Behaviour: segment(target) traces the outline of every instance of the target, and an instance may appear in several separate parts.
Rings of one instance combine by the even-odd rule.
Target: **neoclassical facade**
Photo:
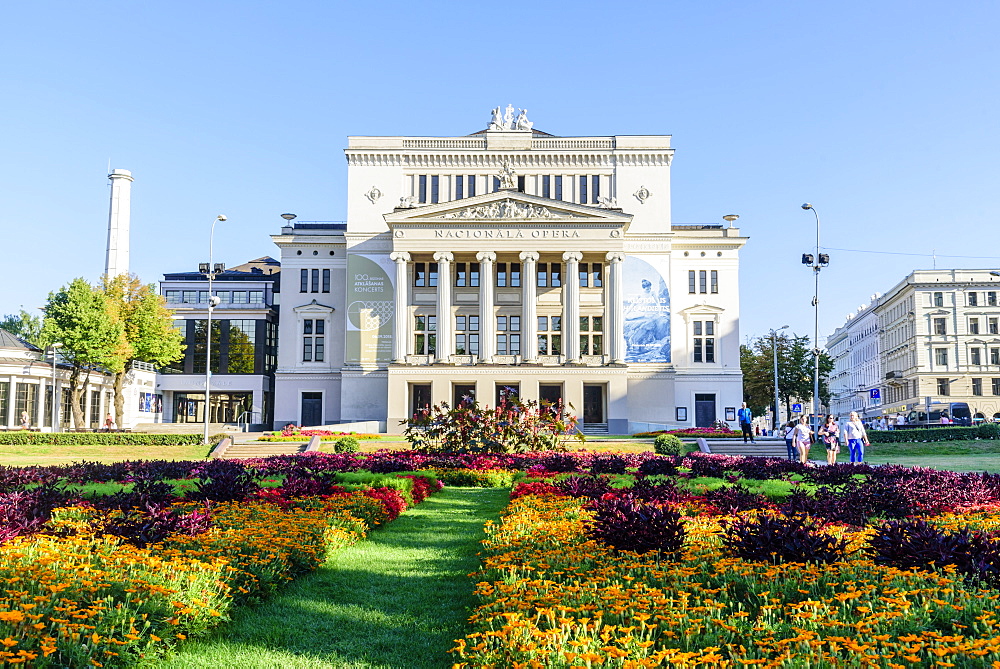
[[[280,248],[283,281],[275,391],[275,423],[313,424],[377,420],[391,432],[418,408],[473,397],[492,407],[502,393],[569,404],[588,432],[626,433],[669,426],[707,425],[718,419],[733,420],[743,394],[739,358],[739,252],[746,241],[737,228],[723,225],[673,225],[670,216],[670,167],[673,155],[669,136],[556,137],[533,129],[523,110],[515,121],[510,107],[506,116],[495,110],[488,130],[461,137],[350,137],[348,146],[347,223],[295,223],[290,220],[272,240]]]

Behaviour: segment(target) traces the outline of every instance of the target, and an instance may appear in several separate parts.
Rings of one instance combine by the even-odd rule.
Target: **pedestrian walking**
[[[743,402],[740,409],[738,411],[738,419],[741,427],[744,443],[747,443],[748,438],[751,443],[755,443],[752,424],[753,416],[752,412],[748,407],[746,402]]]
[[[787,456],[789,461],[794,461],[798,459],[798,453],[793,440],[793,434],[796,425],[795,421],[790,421],[783,426],[783,434],[787,451]]]
[[[839,449],[839,428],[834,415],[827,415],[824,424],[819,428],[818,433],[826,448],[826,459],[828,465],[835,465]]]
[[[804,465],[808,464],[808,459],[812,436],[812,431],[808,424],[807,416],[803,415],[800,418],[793,431],[793,442],[798,451],[799,457],[799,461]]]
[[[869,445],[869,440],[864,426],[857,413],[852,411],[849,415],[849,420],[845,425],[845,435],[849,449],[851,463],[859,463],[863,462],[864,448]]]

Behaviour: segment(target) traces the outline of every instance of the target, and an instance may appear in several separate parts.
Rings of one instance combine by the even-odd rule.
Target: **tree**
[[[22,309],[16,314],[12,314],[4,315],[0,322],[0,329],[3,329],[19,337],[23,340],[35,346],[42,348],[41,339],[42,319],[38,316],[33,315]]]
[[[122,356],[124,335],[122,323],[111,315],[104,292],[96,289],[82,278],[77,278],[55,292],[49,294],[42,326],[41,343],[45,346],[58,341],[63,345],[60,351],[65,360],[71,364],[70,387],[73,422],[76,427],[84,426],[85,422],[80,401],[91,371],[100,368],[114,373],[124,368],[126,358]]]
[[[741,346],[741,367],[744,377],[744,396],[750,408],[758,415],[765,413],[773,405],[774,391],[773,346],[777,347],[779,399],[786,405],[786,411],[791,415],[791,402],[793,398],[811,401],[814,387],[814,359],[809,337],[779,334],[773,344],[770,336],[761,337],[752,341],[749,346]],[[829,404],[828,377],[833,368],[833,361],[827,354],[820,353],[820,399],[823,404]]]
[[[183,335],[173,324],[173,311],[167,308],[163,297],[157,294],[153,284],[142,284],[136,275],[119,275],[111,279],[103,277],[101,288],[110,317],[121,325],[123,335],[118,353],[124,361],[137,360],[161,366],[177,360],[184,352]],[[114,404],[116,421],[121,425],[124,415],[124,395],[123,390],[129,366],[124,364],[115,370],[114,385]]]

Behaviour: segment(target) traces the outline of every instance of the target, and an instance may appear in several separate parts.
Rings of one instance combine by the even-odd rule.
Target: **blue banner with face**
[[[624,336],[626,348],[625,361],[631,363],[643,362],[660,363],[671,363],[671,354],[669,293],[665,277],[666,267],[658,268],[643,258],[627,255],[623,270],[624,292],[623,306],[624,318]],[[656,257],[649,260],[667,263],[666,258]]]

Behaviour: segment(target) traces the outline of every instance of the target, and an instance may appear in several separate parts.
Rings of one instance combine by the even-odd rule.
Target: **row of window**
[[[947,334],[947,318],[943,317],[936,317],[932,319],[932,330],[935,335],[943,335]],[[986,333],[993,334],[1000,334],[1000,317],[986,317]],[[985,333],[981,331],[982,318],[978,317],[970,317],[968,320],[968,334],[978,334]]]
[[[300,293],[305,293],[309,292],[314,293],[329,293],[331,289],[331,269],[300,269]]]
[[[966,291],[966,306],[997,306],[997,291]],[[945,306],[944,295],[944,291],[933,292],[931,300],[933,306],[937,307],[941,307]]]
[[[49,386],[39,398],[39,384],[14,382],[13,404],[11,400],[11,381],[0,382],[0,425],[6,426],[11,423],[20,424],[22,412],[27,412],[31,427],[37,427],[37,414],[40,398],[43,403],[42,412],[42,427],[52,427],[52,393]],[[80,427],[98,428],[103,424],[101,410],[101,390],[90,390],[88,403],[88,392],[83,392],[80,396],[80,408],[87,424]],[[61,427],[66,428],[70,427],[72,418],[72,402],[70,389],[62,387],[61,392],[59,415],[58,419]],[[106,390],[104,407],[109,412],[112,405],[112,393]]]
[[[496,354],[501,355],[521,355],[521,316],[515,315],[496,316]],[[456,319],[455,338],[455,354],[460,355],[478,355],[480,351],[480,317],[476,315],[457,315]],[[537,322],[537,351],[539,355],[562,355],[561,316],[539,316]],[[603,316],[581,316],[579,321],[580,333],[580,355],[603,355]],[[419,355],[436,355],[437,316],[433,315],[416,315],[414,329],[414,352]]]
[[[495,266],[495,286],[500,287],[520,287],[522,283],[522,263],[497,262]],[[481,264],[477,262],[455,262],[454,287],[479,287],[481,280]],[[413,287],[437,287],[439,280],[439,264],[434,262],[414,262],[413,267]],[[579,263],[578,280],[581,288],[603,288],[603,263]],[[560,287],[562,283],[562,265],[558,263],[537,263],[536,287]]]
[[[978,347],[973,347],[969,349],[969,365],[982,365],[983,363],[985,349]],[[934,357],[935,365],[942,366],[947,366],[949,358],[949,349],[945,348],[934,348]],[[989,347],[989,365],[1000,365],[1000,348],[996,347]]]
[[[452,177],[436,175],[417,175],[416,196],[418,202],[422,204],[434,204],[442,201],[442,180],[453,179],[454,200],[476,196],[477,175],[457,175]],[[576,177],[576,201],[582,204],[599,204],[601,195],[599,175],[580,175]],[[564,200],[564,176],[558,175],[541,175],[540,195],[546,198]],[[525,176],[517,176],[517,191],[525,192],[526,180]],[[492,192],[497,192],[500,188],[500,181],[498,177],[492,176]],[[568,181],[574,177],[565,177]]]
[[[718,270],[712,270],[708,271],[704,270],[692,270],[688,272],[688,280],[689,294],[702,293],[719,293],[718,276]]]
[[[260,290],[254,291],[213,291],[213,294],[220,298],[220,304],[264,304],[264,291]],[[167,304],[208,304],[208,290],[165,290],[164,295]]]
[[[211,371],[215,374],[264,374],[272,372],[276,368],[277,352],[277,326],[273,322],[261,321],[262,336],[258,342],[258,321],[249,319],[213,319],[211,334]],[[187,374],[205,374],[206,368],[207,348],[205,319],[190,319],[176,322],[183,334],[186,348],[184,357],[161,368],[162,373]]]
[[[937,394],[941,396],[951,396],[951,390],[952,380],[948,378],[936,378]],[[983,396],[984,379],[980,378],[971,378],[971,394],[974,396]],[[991,387],[992,395],[996,396],[1000,396],[1000,378],[991,378]]]

